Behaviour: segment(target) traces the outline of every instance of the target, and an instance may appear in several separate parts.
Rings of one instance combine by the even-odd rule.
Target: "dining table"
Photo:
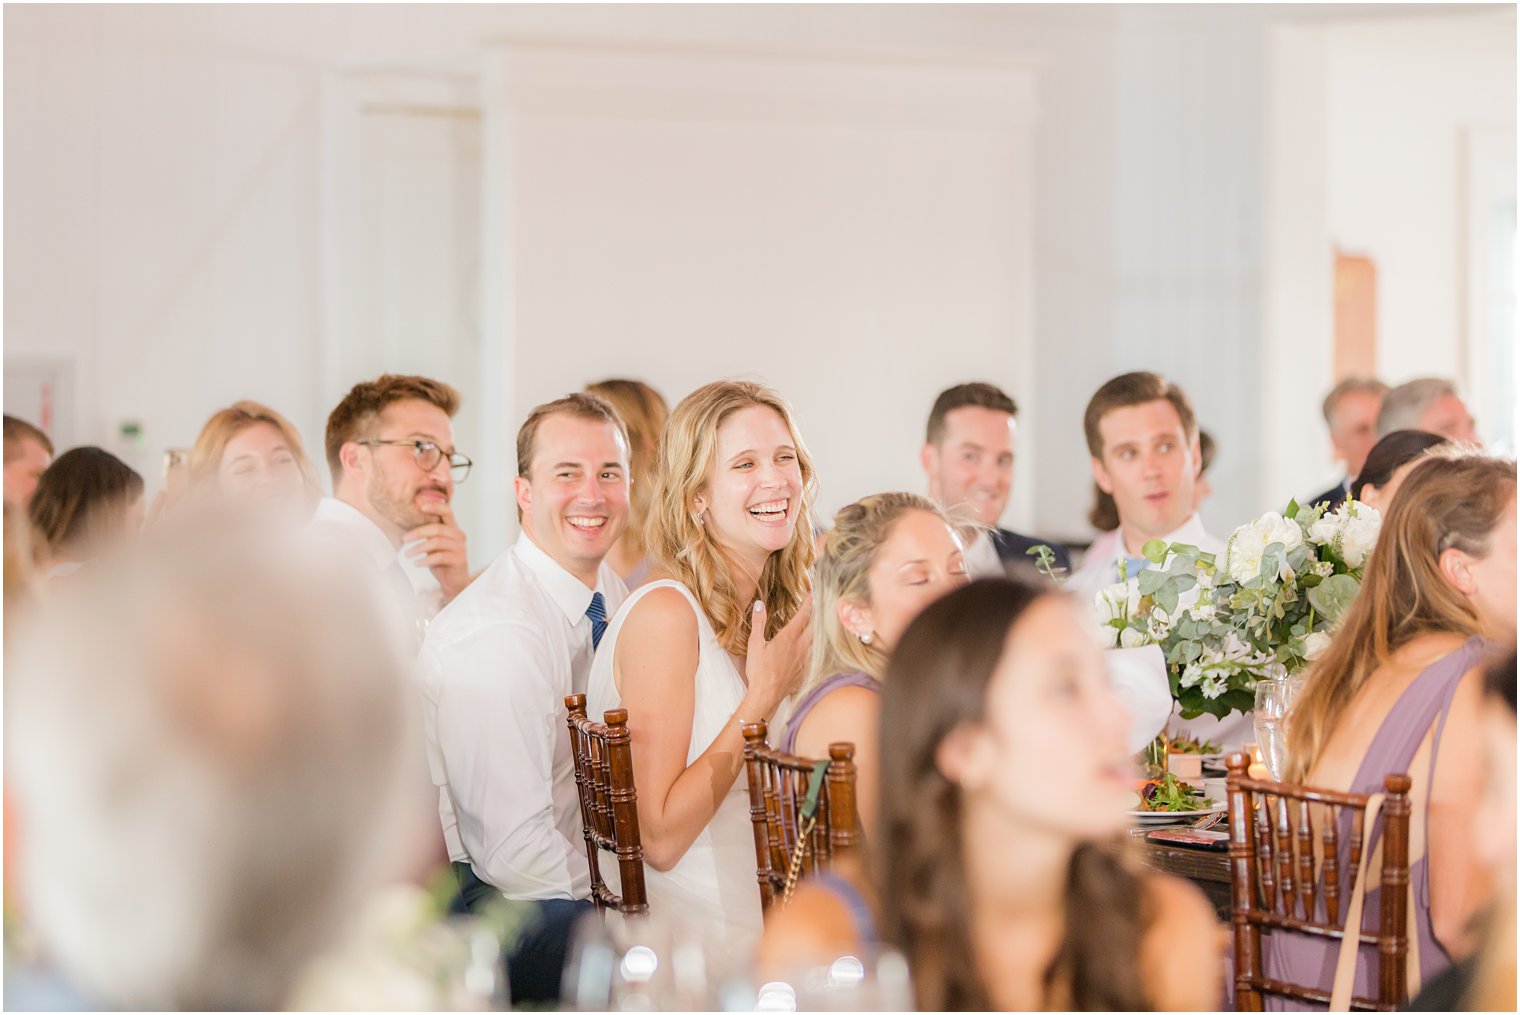
[[[1149,824],[1129,829],[1127,839],[1133,856],[1145,867],[1189,880],[1198,886],[1209,900],[1222,921],[1229,922],[1231,910],[1230,866],[1228,852],[1152,841],[1145,834],[1160,827],[1179,827]]]

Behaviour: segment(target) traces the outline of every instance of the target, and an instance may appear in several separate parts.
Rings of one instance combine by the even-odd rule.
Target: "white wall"
[[[1028,367],[1031,76],[1027,70],[832,60],[518,47],[503,55],[509,71],[503,100],[511,107],[514,355],[511,394],[518,411],[610,374],[643,377],[674,401],[715,377],[746,377],[774,385],[792,401],[821,474],[820,519],[870,491],[922,486],[917,459],[925,413],[940,388],[976,376],[997,382],[1033,408],[1036,393]]]
[[[741,284],[677,301],[674,266],[639,260],[621,228],[595,256],[577,252],[547,210],[556,207],[586,236],[576,205],[513,206],[504,187],[608,186],[584,209],[618,207],[625,225],[662,218],[633,197],[679,202],[686,244],[714,243],[719,230],[697,228],[695,194],[556,158],[586,145],[643,159],[662,135],[695,160],[724,127],[525,120],[523,133],[494,134],[506,71],[491,62],[503,42],[561,42],[809,57],[821,61],[866,57],[893,68],[1036,65],[1038,72],[1028,223],[992,224],[1021,208],[1017,173],[1001,206],[985,194],[1020,151],[981,129],[946,134],[944,163],[912,154],[864,193],[848,187],[848,174],[902,141],[891,131],[819,130],[829,161],[790,194],[747,196],[734,226],[752,237],[763,213],[824,215],[817,243],[788,261],[774,243],[734,252],[738,268],[772,274],[785,300],[773,313],[799,341],[827,332],[851,336],[817,355],[830,365],[860,356],[872,334],[897,340],[938,327],[947,381],[996,370],[1026,405],[1013,522],[1056,536],[1081,536],[1090,489],[1079,416],[1096,384],[1124,369],[1155,366],[1177,375],[1222,445],[1207,522],[1218,530],[1312,484],[1327,459],[1315,406],[1325,385],[1270,370],[1306,340],[1270,323],[1314,288],[1277,275],[1273,160],[1288,155],[1266,130],[1277,98],[1270,34],[1286,13],[1254,7],[456,6],[5,8],[5,355],[8,366],[51,354],[75,364],[76,414],[59,426],[63,440],[107,443],[124,419],[144,424],[139,467],[153,471],[159,448],[188,443],[209,411],[238,397],[259,396],[293,417],[316,454],[327,409],[352,379],[383,368],[447,370],[467,393],[459,430],[482,465],[460,497],[477,559],[506,540],[510,434],[526,404],[590,375],[537,354],[531,335],[609,334],[617,325],[645,343],[632,358],[673,394],[708,375],[663,351],[660,319],[630,315],[632,289],[654,287],[683,328],[701,325],[754,290]],[[911,474],[911,456],[937,379],[921,378],[868,420],[831,418],[839,393],[808,386],[821,372],[784,377],[830,470],[829,501]],[[822,270],[844,261],[838,293],[923,270],[925,251],[885,254],[867,209],[914,181],[937,188],[959,178],[977,199],[946,195],[943,220],[910,221],[910,235],[932,237],[958,223],[953,308],[939,315],[900,283],[891,309],[841,299],[817,320],[797,311]],[[995,359],[993,321],[1024,322],[1033,338],[1033,370]],[[763,128],[734,129],[730,165],[778,166]],[[567,264],[592,279],[630,279],[608,299],[572,299]],[[364,111],[385,101],[478,112],[479,120]],[[1513,46],[1461,53],[1495,66],[1512,104]],[[526,349],[511,389],[489,399],[480,384],[509,370]],[[750,365],[721,345],[715,371]],[[1468,46],[1459,37],[1432,33],[1431,48]],[[997,268],[1027,263],[1028,287]],[[906,217],[922,210],[914,192],[899,192]],[[802,130],[793,124],[780,150],[798,150]],[[841,434],[872,428],[864,450]],[[517,275],[530,284],[520,295],[500,281]],[[1302,443],[1271,440],[1301,425]],[[524,242],[493,246],[486,237],[506,234]],[[746,315],[729,315],[745,340]]]
[[[1424,375],[1452,376],[1466,389],[1485,439],[1509,440],[1513,424],[1513,317],[1495,322],[1491,308],[1513,298],[1512,277],[1507,293],[1484,283],[1494,269],[1484,237],[1471,237],[1475,220],[1489,226],[1492,209],[1506,206],[1513,235],[1515,180],[1515,24],[1513,7],[1334,20],[1279,25],[1272,32],[1269,130],[1269,197],[1266,205],[1268,326],[1262,368],[1267,390],[1285,400],[1298,391],[1322,395],[1332,384],[1333,295],[1331,288],[1334,250],[1370,257],[1377,268],[1377,371],[1389,384]],[[1324,488],[1336,476],[1327,435],[1316,412],[1274,415],[1273,428],[1263,431],[1264,483],[1282,499]]]
[[[1331,241],[1341,249],[1371,257],[1377,266],[1378,368],[1392,384],[1424,374],[1458,377],[1469,383],[1464,258],[1465,149],[1472,131],[1506,132],[1512,152],[1516,118],[1514,8],[1508,7],[1459,17],[1414,17],[1367,24],[1332,24],[1326,28],[1328,210]]]

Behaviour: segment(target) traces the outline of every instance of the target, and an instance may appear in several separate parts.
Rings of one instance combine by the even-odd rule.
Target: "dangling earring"
[[[872,644],[873,636],[872,632],[868,632],[858,636],[861,643],[864,645],[868,646]]]

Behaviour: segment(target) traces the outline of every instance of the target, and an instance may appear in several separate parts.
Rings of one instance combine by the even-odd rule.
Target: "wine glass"
[[[577,925],[563,979],[561,1002],[568,1009],[584,1011],[680,1011],[716,1009],[714,984],[720,977],[721,957],[713,954],[699,928],[671,916],[651,915],[626,919],[616,912],[587,914]]]
[[[886,946],[865,946],[856,948],[829,961],[793,968],[768,978],[741,995],[734,993],[724,998],[726,1011],[912,1011],[915,1002],[907,962],[900,953]]]
[[[1287,768],[1286,720],[1294,700],[1304,684],[1304,678],[1299,675],[1278,678],[1262,679],[1256,683],[1253,723],[1257,743],[1261,752],[1263,764],[1274,781],[1281,781]]]

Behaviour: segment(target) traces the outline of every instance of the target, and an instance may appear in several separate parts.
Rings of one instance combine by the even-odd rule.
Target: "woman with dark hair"
[[[1390,433],[1381,438],[1369,453],[1360,472],[1351,485],[1350,492],[1353,499],[1365,503],[1386,514],[1395,493],[1418,459],[1431,448],[1450,444],[1449,438],[1419,430],[1398,430]]]
[[[1125,741],[1128,724],[1081,611],[1064,596],[1005,582],[977,582],[932,603],[911,625],[893,655],[883,687],[882,741],[895,747],[883,754],[882,845],[877,883],[882,895],[882,937],[908,956],[920,1010],[1213,1008],[1219,1002],[1217,967],[1209,959],[1218,929],[1211,909],[1196,888],[1176,879],[1136,873],[1099,843],[1124,829],[1134,779]],[[1205,959],[1180,971],[1161,956],[1180,947]]]
[[[850,925],[857,940],[884,942],[902,952],[910,965],[918,1010],[1208,1010],[1220,1004],[1219,926],[1198,888],[1176,878],[1135,870],[1106,844],[1125,829],[1134,786],[1131,757],[1126,750],[1127,717],[1109,685],[1106,668],[1080,608],[1061,592],[988,579],[955,590],[928,606],[910,625],[891,656],[882,685],[881,764],[880,836],[873,844],[874,902],[856,888],[864,879],[823,876],[804,888],[771,919],[761,963],[764,970],[845,953],[838,928]],[[780,941],[786,926],[796,937]]]
[[[144,481],[140,475],[114,455],[98,447],[86,446],[72,449],[57,458],[42,475],[27,509],[48,578],[68,574],[106,550],[111,544],[136,533],[142,526]]]

